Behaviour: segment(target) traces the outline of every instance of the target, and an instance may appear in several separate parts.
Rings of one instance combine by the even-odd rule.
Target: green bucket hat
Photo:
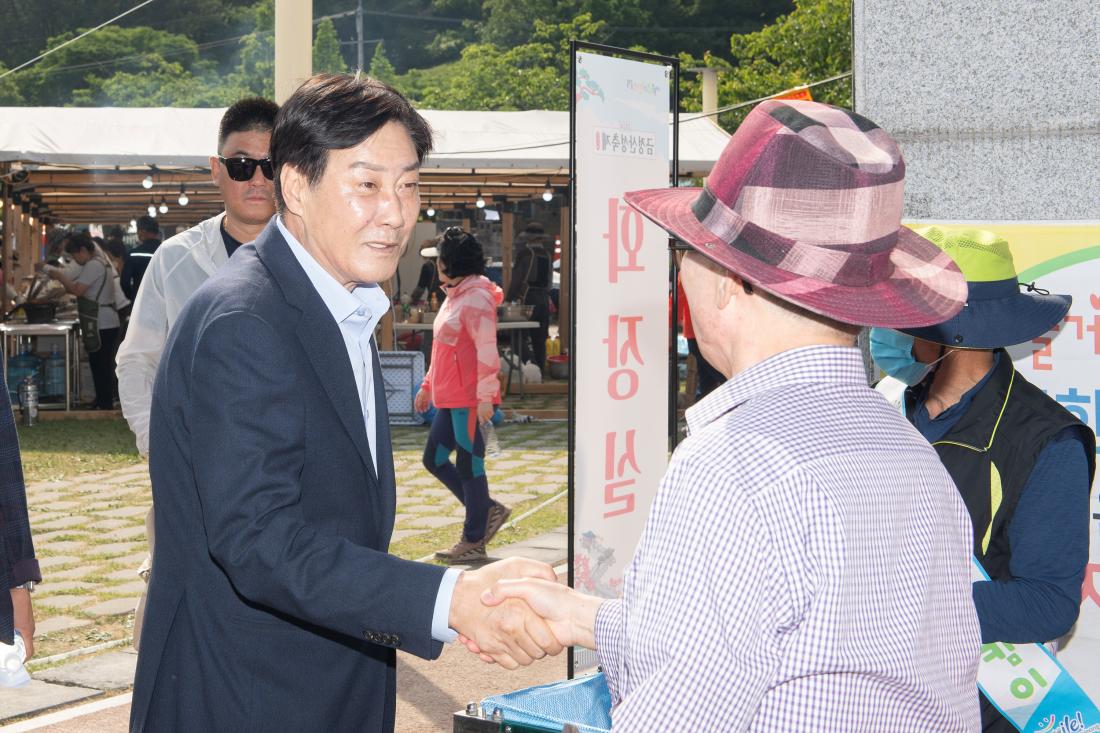
[[[1064,318],[1072,302],[1070,295],[1052,295],[1031,283],[1022,285],[1026,291],[1021,290],[1008,241],[993,232],[975,229],[948,231],[936,226],[929,226],[914,230],[938,246],[957,264],[967,281],[968,297],[965,306],[951,319],[933,326],[900,330],[905,333],[924,340],[957,348],[986,349],[1000,348],[1026,342],[1044,334]]]

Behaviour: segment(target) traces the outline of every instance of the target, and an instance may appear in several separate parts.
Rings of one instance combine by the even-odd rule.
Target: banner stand
[[[676,436],[676,324],[668,309],[669,284],[676,309],[675,258],[670,257],[667,234],[620,201],[623,191],[677,185],[679,169],[679,59],[574,40],[570,42],[569,279],[570,370],[568,416],[568,585],[609,597],[621,595],[621,572],[632,556]],[[594,651],[568,650],[568,677],[584,673],[597,666]],[[657,352],[669,355],[667,365],[651,359]],[[598,283],[597,272],[608,276]],[[584,566],[578,579],[578,561]],[[578,531],[584,533],[578,548]]]

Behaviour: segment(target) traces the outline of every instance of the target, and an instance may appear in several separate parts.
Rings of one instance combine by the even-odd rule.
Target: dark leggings
[[[117,382],[115,374],[115,356],[117,351],[119,328],[112,328],[99,330],[101,344],[101,348],[87,356],[95,390],[94,408],[102,409],[113,409],[114,398],[117,391]]]
[[[492,504],[484,468],[485,451],[475,409],[467,408],[438,408],[432,424],[423,456],[423,465],[450,490],[466,508],[466,515],[463,536],[466,541],[476,542],[484,538],[488,511]],[[450,461],[450,454],[457,451],[455,464]]]

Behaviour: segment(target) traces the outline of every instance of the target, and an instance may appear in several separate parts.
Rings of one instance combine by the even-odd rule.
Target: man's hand
[[[478,570],[463,572],[455,586],[449,617],[449,626],[458,632],[467,646],[474,649],[487,661],[495,662],[508,669],[528,665],[548,654],[553,655],[559,654],[563,647],[545,622],[520,600],[498,602],[492,610],[483,605],[482,594],[501,579],[531,577],[553,582],[557,580],[552,568],[542,563],[521,558],[510,558],[486,566]]]
[[[10,592],[13,609],[15,631],[19,632],[23,639],[26,650],[26,658],[30,659],[34,652],[33,640],[35,629],[30,591],[22,588],[12,588]]]
[[[486,606],[495,607],[501,604],[522,600],[545,621],[559,643],[565,646],[579,645],[591,649],[596,649],[594,631],[597,612],[604,599],[587,595],[554,581],[549,581],[539,578],[516,579],[501,579],[482,594],[481,599]],[[464,642],[471,651],[486,656],[474,639],[465,638]]]
[[[431,400],[429,392],[422,388],[417,391],[414,401],[414,407],[417,413],[421,413],[425,412],[429,409]]]

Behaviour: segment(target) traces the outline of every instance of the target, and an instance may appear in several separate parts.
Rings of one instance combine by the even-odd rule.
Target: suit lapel
[[[328,398],[352,440],[372,481],[379,484],[370,451],[357,387],[342,334],[327,307],[303,270],[278,229],[273,218],[255,243],[258,255],[278,283],[287,301],[303,313],[296,327],[296,334],[307,354]]]
[[[392,533],[396,509],[396,497],[395,476],[388,418],[388,409],[386,388],[378,354],[377,344],[372,338],[372,347],[375,408],[374,413],[377,421],[376,444],[378,467],[378,483],[382,509],[380,513],[382,520],[380,531],[388,550],[388,543]]]

